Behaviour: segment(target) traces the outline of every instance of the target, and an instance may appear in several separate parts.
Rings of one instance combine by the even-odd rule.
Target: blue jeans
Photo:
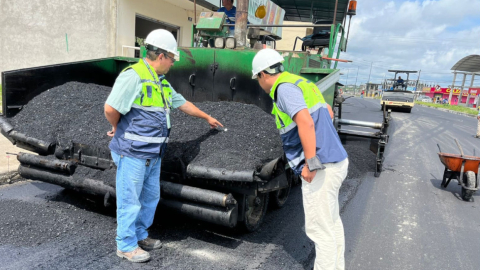
[[[157,205],[160,199],[160,178],[161,158],[151,159],[147,167],[147,160],[118,155],[117,153],[111,151],[112,157],[117,167],[116,180],[117,225],[117,234],[116,239],[117,245],[117,249],[123,252],[129,252],[135,250],[138,246],[137,242],[148,237],[147,229],[152,225]]]

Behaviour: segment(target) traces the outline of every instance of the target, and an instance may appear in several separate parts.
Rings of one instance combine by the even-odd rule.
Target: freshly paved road
[[[450,269],[475,270],[480,269],[480,194],[474,194],[474,202],[463,201],[460,197],[461,189],[455,180],[445,189],[440,187],[444,168],[437,155],[438,149],[436,143],[440,144],[443,152],[452,153],[459,153],[453,138],[458,139],[466,155],[472,155],[474,147],[478,157],[480,149],[480,140],[473,137],[477,122],[476,118],[458,115],[429,108],[415,106],[411,113],[392,112],[392,126],[389,131],[390,141],[386,151],[385,170],[379,178],[367,177],[359,187],[355,196],[346,207],[342,216],[345,225],[346,241],[346,269],[366,270],[385,269],[412,269],[433,270]],[[353,99],[348,101],[352,107],[364,107],[364,111],[379,112],[380,108],[378,100],[364,99]]]
[[[345,144],[351,159],[357,160],[349,173],[355,175],[345,182],[341,192],[342,212],[346,236],[346,269],[480,269],[480,258],[477,254],[480,249],[480,219],[478,195],[474,196],[476,202],[465,202],[459,199],[460,187],[453,181],[447,189],[439,188],[444,166],[438,161],[436,142],[440,143],[444,152],[458,153],[452,137],[458,138],[466,154],[470,154],[480,141],[474,138],[476,119],[416,106],[410,114],[393,111],[390,131],[391,139],[386,151],[385,170],[378,179],[372,173],[373,154],[368,153],[368,142],[354,139]],[[303,213],[300,187],[294,187],[285,209],[269,211],[261,230],[251,234],[244,234],[159,211],[150,233],[164,242],[162,250],[152,252],[153,260],[146,264],[134,265],[115,257],[115,226],[114,209],[104,209],[94,202],[79,195],[45,183],[29,181],[0,186],[0,255],[0,269],[154,269],[161,267],[165,269],[308,269],[314,256],[311,242],[306,237],[303,230]],[[381,120],[380,107],[377,100],[349,98],[344,107],[343,118],[377,122]],[[369,171],[366,176],[360,172]]]
[[[0,185],[0,255],[0,269],[178,269],[289,269],[310,269],[314,255],[313,243],[305,236],[301,190],[299,186],[293,187],[288,201],[283,209],[269,211],[259,231],[247,234],[179,217],[162,209],[157,212],[155,223],[150,230],[150,235],[163,241],[164,247],[160,250],[151,252],[152,260],[145,264],[132,264],[115,256],[115,209],[104,209],[98,204],[82,195],[67,191],[57,186],[35,181],[24,181],[8,185]],[[345,206],[354,195],[357,188],[368,171],[374,171],[374,155],[368,149],[368,140],[352,140],[345,146],[350,156],[349,179],[345,181],[340,193],[341,206]],[[370,117],[378,118],[378,113],[374,111]],[[363,108],[351,107],[354,111]]]

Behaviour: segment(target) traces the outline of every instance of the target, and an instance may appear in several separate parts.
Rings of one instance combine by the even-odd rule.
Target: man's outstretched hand
[[[217,128],[218,126],[223,127],[223,126],[219,121],[212,117],[208,117],[210,118],[207,118],[207,121],[211,128]]]

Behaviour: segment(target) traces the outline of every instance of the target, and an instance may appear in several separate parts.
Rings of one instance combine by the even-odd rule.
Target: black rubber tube
[[[22,142],[23,143],[34,148],[36,153],[48,155],[49,154],[53,154],[54,150],[54,145],[48,142],[47,142],[37,139],[28,136],[22,133],[21,133],[14,130],[9,133],[10,137],[16,141]]]
[[[88,193],[88,194],[104,196],[108,193],[112,196],[116,197],[115,188],[105,185],[102,181],[98,180],[91,179],[73,176],[67,176],[60,174],[52,172],[39,168],[27,167],[23,165],[20,165],[18,171],[21,176],[28,179],[37,180],[61,186],[65,188],[71,189],[76,191]]]
[[[111,196],[116,197],[115,188],[105,185],[102,181],[74,176],[67,176],[37,168],[20,165],[18,171],[21,176],[28,179],[37,180],[61,186],[65,188],[94,195],[104,196],[106,197]],[[235,227],[238,219],[238,207],[234,207],[227,209],[213,206],[196,204],[192,202],[183,202],[162,198],[159,204],[192,218],[224,226],[231,227]]]
[[[186,200],[198,203],[208,204],[209,205],[223,207],[236,204],[236,201],[231,194],[225,194],[220,192],[189,186],[174,183],[166,181],[161,181],[161,189],[164,194],[177,198]]]
[[[208,179],[212,179],[229,181],[233,181],[254,182],[254,175],[255,171],[238,171],[222,169],[207,167],[198,165],[194,165],[190,164],[187,168],[187,175],[190,177]]]
[[[38,167],[45,168],[57,171],[65,172],[71,175],[74,173],[76,166],[75,162],[71,161],[55,160],[50,159],[40,156],[21,152],[17,155],[17,159],[23,164],[30,165]]]
[[[220,225],[229,227],[233,227],[237,224],[238,214],[238,208],[236,207],[228,210],[224,210],[209,206],[202,205],[198,205],[193,203],[176,201],[163,198],[160,201],[160,205],[169,208],[187,216],[200,220]]]
[[[2,133],[7,134],[13,130],[14,129],[12,125],[8,122],[6,118],[2,116],[0,116],[0,128],[2,131]]]

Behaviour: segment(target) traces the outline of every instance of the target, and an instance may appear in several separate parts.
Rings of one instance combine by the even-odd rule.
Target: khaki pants
[[[302,188],[303,202],[305,214],[305,228],[307,236],[315,243],[316,255],[314,267],[315,270],[341,270],[345,269],[344,253],[345,249],[345,243],[343,225],[339,213],[339,203],[338,199],[340,187],[347,175],[348,167],[348,159],[337,163],[324,164],[326,169],[318,171],[310,184],[302,179]]]
[[[480,117],[477,117],[478,124],[477,125],[477,132],[476,136],[479,137],[480,137]]]

